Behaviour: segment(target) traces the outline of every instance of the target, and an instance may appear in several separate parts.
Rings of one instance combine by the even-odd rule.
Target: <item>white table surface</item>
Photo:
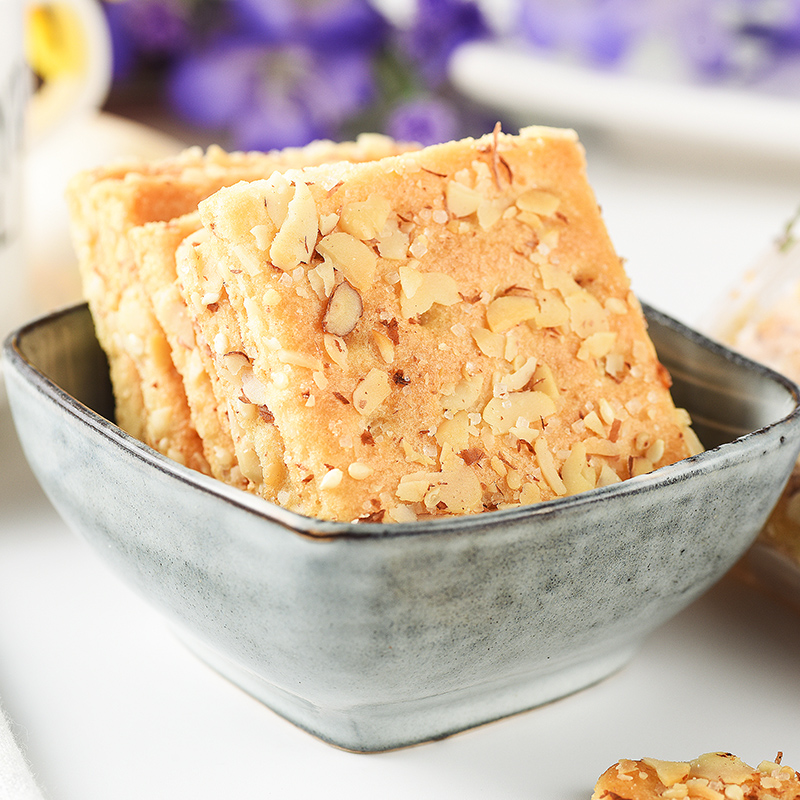
[[[5,405],[0,404],[0,697],[46,797],[58,800],[313,798],[433,800],[487,798],[547,800],[587,800],[598,775],[618,758],[650,756],[683,760],[711,750],[731,750],[753,764],[784,750],[786,764],[800,765],[800,615],[729,577],[647,640],[638,656],[622,671],[598,685],[544,707],[439,742],[390,753],[364,756],[339,751],[296,729],[209,669],[185,649],[158,615],[124,585],[56,515],[23,462]],[[657,145],[626,154],[620,144],[582,133],[587,145],[590,175],[613,238],[640,297],[684,321],[701,325],[708,310],[765,248],[800,202],[800,164],[758,165],[745,158],[716,160],[704,154],[687,161]]]

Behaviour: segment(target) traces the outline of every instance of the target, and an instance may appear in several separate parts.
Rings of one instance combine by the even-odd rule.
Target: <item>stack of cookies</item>
[[[423,516],[474,513],[561,497],[640,475],[701,450],[685,412],[674,407],[665,370],[658,362],[641,310],[610,241],[586,176],[583,152],[572,131],[528,127],[515,137],[496,130],[484,137],[417,149],[371,135],[349,144],[316,143],[308,148],[263,155],[190,152],[171,163],[89,173],[74,180],[69,196],[84,285],[101,344],[109,355],[120,425],[170,458],[306,515],[335,520],[410,521]]]

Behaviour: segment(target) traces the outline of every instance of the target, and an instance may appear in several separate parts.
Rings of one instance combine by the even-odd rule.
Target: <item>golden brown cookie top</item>
[[[182,268],[196,275],[188,305],[213,307],[223,291],[238,314],[252,394],[267,406],[282,434],[287,462],[302,478],[302,512],[327,518],[409,520],[421,515],[473,513],[572,494],[640,474],[689,455],[694,446],[685,416],[674,409],[668,390],[669,380],[646,333],[644,318],[608,236],[586,176],[583,151],[573,132],[531,127],[517,136],[496,133],[360,164],[337,164],[275,174],[269,179],[223,189],[199,205],[205,230]],[[223,361],[228,346],[221,336],[213,345]]]

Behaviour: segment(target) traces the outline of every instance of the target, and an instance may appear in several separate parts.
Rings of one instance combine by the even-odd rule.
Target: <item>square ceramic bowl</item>
[[[717,581],[749,547],[777,498],[800,451],[800,389],[791,382],[716,345],[649,308],[650,331],[663,362],[673,375],[675,401],[689,410],[707,452],[641,477],[579,495],[517,509],[406,524],[352,524],[325,522],[300,516],[177,465],[115,427],[107,367],[85,306],[77,306],[27,325],[6,341],[4,370],[12,411],[27,458],[58,511],[142,596],[163,612],[182,637],[203,659],[283,716],[327,742],[356,751],[379,751],[431,740],[548,702],[598,681],[626,664],[647,635]]]

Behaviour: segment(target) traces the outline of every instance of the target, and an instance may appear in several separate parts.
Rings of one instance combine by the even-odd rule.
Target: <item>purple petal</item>
[[[458,136],[459,124],[458,116],[450,105],[437,99],[419,99],[406,102],[396,106],[389,116],[386,126],[386,133],[400,141],[409,141],[427,145],[450,141]]]

